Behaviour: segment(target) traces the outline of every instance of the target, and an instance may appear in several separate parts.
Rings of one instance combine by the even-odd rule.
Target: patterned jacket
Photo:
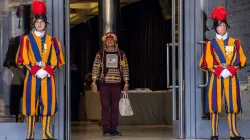
[[[118,49],[113,50],[115,51],[102,50],[97,53],[94,61],[92,73],[92,79],[99,80],[101,81],[99,82],[111,83],[115,83],[115,84],[119,83],[123,80],[125,81],[129,80],[129,69],[127,60],[126,56],[124,52]]]

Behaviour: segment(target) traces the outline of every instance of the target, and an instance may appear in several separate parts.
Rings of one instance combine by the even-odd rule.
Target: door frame
[[[196,47],[197,49],[197,45],[195,41],[197,37],[195,33],[196,32],[195,27],[199,24],[195,23],[195,17],[197,17],[196,13],[197,14],[198,14],[196,9],[198,4],[197,0],[189,0],[188,2],[184,0],[184,27],[183,25],[184,31],[184,72],[185,86],[184,84],[185,90],[184,89],[185,95],[185,107],[186,105],[185,114],[185,122],[186,134],[186,138],[191,139],[195,139],[196,137],[196,114],[195,116],[196,108],[196,99],[195,97],[197,92],[195,86],[197,81],[195,79],[196,73],[197,72],[193,70],[196,70],[197,65],[194,65],[196,59],[197,59],[195,55],[194,56],[195,50]],[[195,46],[193,47],[186,47],[188,46]]]
[[[186,110],[185,114],[186,114],[185,120],[186,126],[186,138],[191,139],[200,138],[198,139],[205,138],[210,138],[211,136],[210,120],[203,120],[202,117],[203,114],[202,109],[202,89],[197,86],[203,82],[202,75],[203,71],[199,67],[199,61],[202,54],[201,45],[197,43],[203,40],[203,15],[204,17],[201,4],[203,0],[190,0],[188,1],[184,1],[184,43],[185,56],[184,63],[185,67],[184,71],[185,79],[185,100]],[[250,120],[237,120],[237,130],[242,136],[246,138],[250,138],[249,130],[250,128]],[[220,119],[219,124],[219,134],[220,138],[229,138],[229,128],[226,119]],[[209,16],[207,19],[209,20]]]
[[[56,86],[57,90],[56,91],[57,97],[58,111],[55,115],[55,119],[54,134],[55,138],[64,140],[67,129],[66,128],[66,122],[71,120],[65,119],[69,116],[65,109],[67,100],[65,95],[69,94],[65,91],[65,85],[66,77],[68,77],[68,74],[66,74],[66,68],[70,66],[70,65],[66,60],[66,64],[61,69],[56,72],[56,79],[55,77],[56,82]],[[65,30],[66,32],[65,23],[65,0],[46,0],[47,10],[47,18],[51,25],[47,27],[47,32],[53,36],[57,36],[61,43],[63,53],[66,54],[65,39]],[[65,54],[64,57],[67,57]]]

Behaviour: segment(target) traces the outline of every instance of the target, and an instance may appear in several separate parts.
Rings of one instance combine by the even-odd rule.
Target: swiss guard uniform
[[[29,34],[21,37],[20,44],[17,54],[16,58],[16,62],[18,66],[27,70],[27,71],[24,83],[22,112],[27,118],[28,131],[26,140],[34,140],[35,116],[39,114],[42,119],[42,140],[55,140],[50,132],[50,124],[52,116],[56,113],[58,109],[57,106],[55,84],[54,72],[58,69],[65,64],[62,49],[57,37],[53,37],[45,33],[40,35],[36,30]],[[39,1],[33,1],[32,6],[32,10],[34,14],[34,24],[38,19],[42,19],[46,24],[45,29],[48,23],[46,16],[46,7],[44,3]]]
[[[210,41],[206,41],[206,48],[204,49],[204,53],[201,59],[200,64],[201,69],[209,73],[209,79],[208,84],[206,88],[206,111],[211,114],[211,140],[218,140],[219,133],[218,132],[218,121],[219,123],[218,115],[221,111],[223,93],[225,97],[226,104],[225,108],[228,115],[228,121],[230,132],[230,139],[240,140],[244,140],[237,131],[236,126],[236,115],[242,110],[241,104],[240,85],[237,73],[240,70],[245,66],[246,62],[246,56],[244,55],[240,40],[230,37],[228,37],[227,33],[223,36],[219,35],[216,29],[216,27],[223,23],[224,23],[228,29],[229,27],[226,20],[227,16],[227,11],[223,7],[219,6],[213,10],[211,14],[211,18],[213,21],[213,27],[216,32],[216,37]]]

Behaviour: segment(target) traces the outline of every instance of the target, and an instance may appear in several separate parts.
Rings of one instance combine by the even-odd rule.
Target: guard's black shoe
[[[244,137],[238,136],[234,137],[230,137],[230,140],[245,140]]]
[[[218,140],[218,136],[211,136],[211,140]]]
[[[104,132],[103,130],[103,136],[110,136],[111,134],[109,130],[105,130]]]
[[[120,131],[114,130],[112,132],[111,130],[111,135],[114,136],[122,136],[122,133],[118,132]]]

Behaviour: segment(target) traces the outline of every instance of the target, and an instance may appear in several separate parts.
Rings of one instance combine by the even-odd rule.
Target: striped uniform
[[[28,131],[33,131],[33,124],[35,120],[34,116],[38,115],[42,115],[45,126],[51,122],[48,122],[49,116],[53,116],[57,111],[56,94],[55,85],[55,81],[54,72],[58,69],[65,64],[64,58],[61,47],[60,43],[56,37],[52,37],[46,33],[42,38],[36,36],[33,32],[29,34],[21,37],[20,46],[17,53],[16,62],[20,68],[26,69],[27,71],[24,83],[22,113],[27,116],[29,116],[27,120],[28,124]],[[43,69],[51,76],[43,79],[38,78],[35,76],[38,70]],[[36,64],[39,62],[44,62],[45,64],[43,67]],[[33,137],[33,132],[29,135],[28,133],[28,137]]]
[[[218,136],[218,115],[221,111],[223,93],[224,93],[226,104],[226,111],[228,114],[228,121],[230,128],[230,136],[234,137],[235,136],[239,136],[235,126],[236,124],[235,118],[237,113],[239,113],[241,109],[241,103],[240,86],[238,77],[237,72],[245,66],[246,62],[246,58],[243,52],[242,47],[239,40],[229,37],[223,41],[217,38],[211,40],[206,43],[206,48],[204,49],[204,53],[200,61],[200,66],[202,70],[208,72],[209,78],[208,84],[206,88],[206,112],[211,113],[211,117],[212,135],[214,136]],[[225,79],[220,76],[221,72],[225,69],[220,64],[226,64],[228,70],[233,75]],[[233,51],[231,55],[226,55],[225,46],[233,46]]]

